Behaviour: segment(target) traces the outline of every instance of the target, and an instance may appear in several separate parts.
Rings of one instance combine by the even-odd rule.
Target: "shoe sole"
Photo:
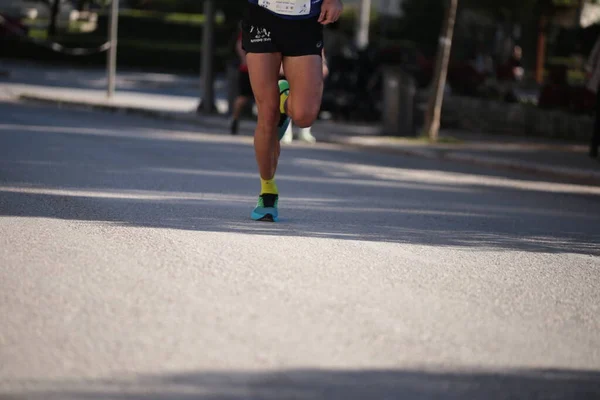
[[[252,217],[253,220],[259,222],[272,222],[270,223],[277,222],[278,220],[278,218],[273,216],[272,214],[267,214],[260,216],[262,215],[253,214]]]
[[[274,217],[270,214],[268,214],[263,217],[257,220],[257,221],[262,222],[275,222],[275,221]]]
[[[277,213],[269,212],[271,210],[264,210],[267,211],[263,213],[259,213],[255,211],[254,210],[251,214],[251,218],[255,221],[266,222],[277,222],[278,220],[278,215],[275,214]]]

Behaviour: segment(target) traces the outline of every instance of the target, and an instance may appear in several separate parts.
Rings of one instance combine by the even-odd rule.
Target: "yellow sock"
[[[283,114],[287,114],[286,105],[286,103],[289,97],[289,91],[286,91],[280,95],[280,113]]]
[[[261,178],[261,194],[278,194],[278,189],[276,184],[274,178],[269,180],[265,180]]]

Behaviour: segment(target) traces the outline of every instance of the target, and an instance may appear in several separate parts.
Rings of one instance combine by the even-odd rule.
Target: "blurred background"
[[[248,219],[260,189],[253,143],[256,115],[249,101],[236,137],[230,129],[232,101],[238,98],[243,54],[236,54],[239,24],[247,0],[0,0],[0,399],[211,399],[552,399],[600,399],[600,164],[590,149],[600,71],[600,2],[580,0],[346,0],[342,20],[324,30],[329,68],[320,117],[311,128],[316,142],[294,138],[279,162],[277,177],[282,193],[282,224],[254,224]],[[596,46],[595,69],[584,68]]]
[[[584,64],[600,32],[600,3],[594,0],[459,0],[445,93],[456,101],[446,100],[442,121],[443,126],[465,129],[516,130],[528,120],[545,119],[530,115],[534,109],[559,110],[575,116],[593,115],[596,96],[585,88]],[[346,0],[344,15],[340,22],[326,30],[326,45],[331,73],[327,79],[322,118],[344,121],[380,122],[384,116],[385,67],[398,66],[412,78],[416,86],[414,126],[421,123],[429,88],[434,80],[436,55],[444,14],[445,0]],[[119,7],[118,52],[118,70],[123,73],[136,72],[163,74],[130,77],[138,90],[190,96],[198,95],[199,85],[194,82],[201,72],[205,17],[204,0],[121,0]],[[102,80],[110,21],[110,0],[0,0],[0,63],[4,63],[4,76],[9,75],[5,63],[19,60],[46,66],[97,69],[97,80]],[[232,99],[237,58],[234,49],[238,26],[243,7],[244,0],[219,0],[214,3],[214,49],[210,49],[216,92],[216,111],[227,113]],[[480,117],[482,100],[505,104],[519,104],[523,107],[512,120],[486,114]],[[361,4],[367,5],[369,25],[360,24]],[[569,132],[545,132],[538,126],[535,134],[571,137]],[[74,48],[85,49],[77,54],[67,51]],[[567,116],[561,125],[570,125]]]

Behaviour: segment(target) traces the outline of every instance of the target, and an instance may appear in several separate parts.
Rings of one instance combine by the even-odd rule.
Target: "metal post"
[[[107,93],[107,98],[112,98],[114,94],[115,90],[116,67],[117,47],[118,23],[119,0],[112,0],[111,13],[109,36],[110,47],[108,52],[107,61],[107,74],[108,78]]]
[[[202,62],[201,69],[203,83],[202,110],[204,113],[208,114],[212,113],[214,104],[214,88],[213,84],[214,78],[213,64],[214,54],[215,12],[215,4],[214,0],[205,0],[204,9],[205,20],[203,34]]]
[[[371,0],[361,0],[360,4],[359,13],[357,20],[356,45],[359,50],[363,50],[367,48],[369,44],[370,15],[371,9]]]

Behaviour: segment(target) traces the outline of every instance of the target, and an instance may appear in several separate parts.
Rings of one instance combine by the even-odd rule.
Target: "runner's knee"
[[[317,118],[319,111],[319,106],[311,105],[300,108],[296,108],[292,110],[291,117],[294,124],[300,128],[306,128],[312,126],[314,122]]]

